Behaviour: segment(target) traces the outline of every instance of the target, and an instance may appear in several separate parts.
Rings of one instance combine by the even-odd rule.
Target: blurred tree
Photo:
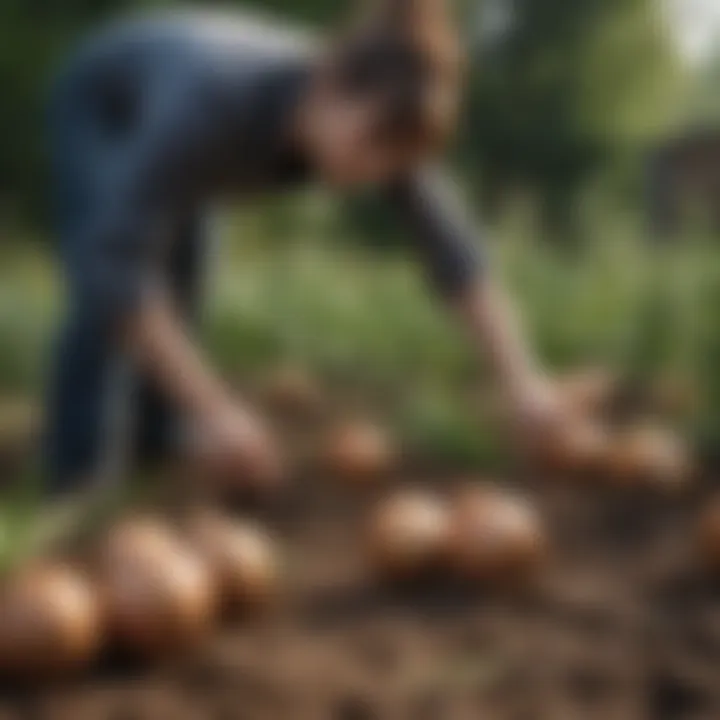
[[[469,114],[469,138],[464,154],[467,167],[482,188],[486,209],[498,211],[509,194],[529,190],[540,198],[544,219],[553,231],[568,228],[584,187],[599,174],[606,178],[610,166],[625,167],[624,157],[663,129],[673,107],[679,67],[658,0],[486,0],[478,8],[475,59]]]
[[[687,124],[706,126],[720,128],[720,50],[701,67],[694,81],[689,87],[688,94],[687,113],[684,119]]]
[[[0,5],[0,84],[3,94],[2,111],[0,115],[0,210],[27,215],[38,213],[44,185],[44,127],[46,94],[54,69],[73,41],[95,23],[122,5],[131,7],[149,3],[127,1],[119,4],[116,0],[67,0],[61,4],[50,0],[28,3],[23,0],[1,0]]]

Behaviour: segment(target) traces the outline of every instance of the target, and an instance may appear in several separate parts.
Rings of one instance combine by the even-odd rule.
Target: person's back
[[[144,71],[152,70],[150,63],[193,60],[214,63],[219,70],[226,63],[232,63],[236,71],[243,63],[281,60],[316,53],[318,37],[309,31],[281,24],[269,17],[257,14],[211,10],[189,9],[183,10],[144,12],[113,20],[82,40],[68,62],[73,66],[84,66],[108,63],[118,65],[124,63],[134,69],[141,65]]]
[[[121,150],[125,165],[133,155],[159,154],[162,145],[172,145],[176,160],[167,159],[167,176],[176,173],[183,154],[203,155],[203,162],[193,164],[193,192],[212,192],[223,183],[235,189],[268,181],[261,169],[267,161],[262,151],[271,151],[286,96],[290,102],[319,49],[308,34],[278,26],[252,16],[193,11],[158,13],[125,19],[108,26],[86,40],[67,65],[55,93],[54,114],[74,114],[67,121],[85,129],[88,136],[94,136],[98,157],[106,150],[109,174],[118,169],[115,149]],[[156,148],[147,148],[149,124],[158,125]],[[169,178],[155,178],[155,182],[166,182]]]

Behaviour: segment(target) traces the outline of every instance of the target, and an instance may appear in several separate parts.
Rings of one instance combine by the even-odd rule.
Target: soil
[[[375,494],[309,477],[300,480],[280,505],[259,512],[285,543],[288,587],[281,605],[260,620],[225,627],[194,652],[144,669],[109,657],[91,676],[53,686],[4,690],[0,700],[0,720],[485,720],[718,720],[720,716],[720,586],[698,562],[692,536],[698,512],[713,491],[710,480],[680,497],[612,491],[591,484],[517,478],[514,482],[531,495],[545,515],[554,548],[535,583],[521,591],[498,592],[453,586],[439,577],[403,590],[377,586],[363,563],[361,522]],[[444,492],[453,476],[425,465],[423,471],[409,466],[392,482],[429,483]]]

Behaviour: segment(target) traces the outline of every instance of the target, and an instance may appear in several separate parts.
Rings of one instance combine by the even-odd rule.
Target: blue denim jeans
[[[93,270],[83,262],[82,229],[92,222],[100,203],[111,201],[102,192],[104,174],[114,162],[121,161],[122,147],[104,138],[94,119],[92,94],[68,80],[58,86],[50,108],[51,169],[58,255],[67,283],[67,310],[57,341],[49,378],[44,453],[48,493],[62,496],[90,482],[97,482],[114,472],[124,473],[141,463],[159,461],[171,451],[179,415],[169,400],[141,373],[134,370],[121,356],[116,340],[105,319],[75,289],[79,274]],[[206,240],[204,220],[200,213],[183,209],[183,217],[173,223],[162,271],[188,324],[197,317]]]

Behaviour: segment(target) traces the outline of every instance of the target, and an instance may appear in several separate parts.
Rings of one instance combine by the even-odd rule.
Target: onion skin
[[[607,472],[614,484],[624,487],[648,486],[671,490],[684,487],[693,474],[692,461],[689,450],[679,436],[663,428],[648,425],[632,428],[619,436],[614,442]]]
[[[522,582],[531,577],[545,556],[547,541],[540,517],[531,505],[522,498],[488,488],[472,488],[461,491],[456,497],[452,507],[452,534],[450,544],[450,555],[453,570],[461,579],[491,585],[504,585]]]
[[[271,537],[257,525],[247,522],[238,522],[209,514],[203,514],[190,519],[186,537],[210,568],[221,596],[221,605],[225,614],[234,615],[249,612],[259,612],[271,605],[278,595],[281,575],[277,554]]]
[[[102,615],[99,595],[90,580],[69,565],[47,564],[23,571],[7,580],[0,593],[0,676],[21,679],[40,678],[65,675],[82,669],[95,659],[101,648],[103,637]]]
[[[404,581],[419,577],[438,567],[445,560],[449,530],[449,517],[445,505],[433,496],[417,491],[405,491],[396,494],[380,504],[371,518],[367,538],[370,559],[375,572],[382,578],[393,581]]]
[[[344,479],[359,482],[375,479],[392,470],[397,460],[397,452],[391,439],[382,429],[372,424],[356,422],[343,425],[335,429],[328,438],[325,447],[323,464],[326,470]]]
[[[716,572],[720,571],[720,498],[715,498],[701,515],[698,525],[697,534],[698,549],[703,560],[709,570]]]
[[[556,437],[548,437],[543,444],[535,449],[534,460],[543,470],[560,473],[593,475],[605,470],[612,449],[610,436],[600,425],[587,421],[579,420],[569,426],[568,432]]]
[[[299,415],[314,414],[319,411],[323,403],[321,391],[313,377],[301,368],[293,366],[277,368],[267,381],[264,390],[264,397],[269,406],[278,411]]]
[[[137,525],[126,525],[111,533],[99,561],[98,575],[109,631],[114,641],[125,650],[143,657],[162,656],[197,644],[211,631],[216,615],[217,594],[210,570],[198,555],[176,538],[162,524],[153,529],[152,524],[144,523]]]

